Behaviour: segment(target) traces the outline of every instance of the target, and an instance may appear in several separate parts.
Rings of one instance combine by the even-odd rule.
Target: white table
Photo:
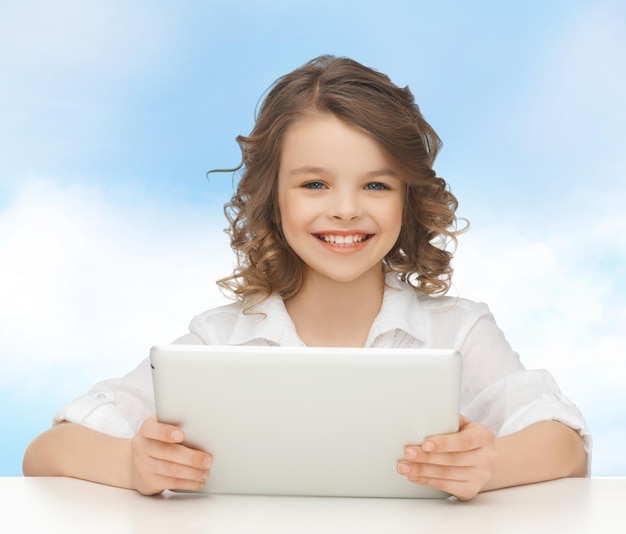
[[[158,497],[145,497],[133,492],[72,479],[0,477],[0,514],[3,532],[98,533],[120,534],[134,532],[155,534],[202,533],[346,533],[386,533],[393,534],[427,532],[431,534],[514,533],[599,533],[626,532],[623,510],[626,505],[626,478],[567,479],[485,493],[468,502],[440,500],[361,499],[172,494],[168,492]]]

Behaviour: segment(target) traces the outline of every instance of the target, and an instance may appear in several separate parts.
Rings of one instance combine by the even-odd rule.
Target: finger
[[[407,477],[409,480],[414,481],[419,478],[424,478],[446,480],[454,480],[462,482],[466,482],[471,479],[472,467],[414,463],[412,462],[399,461],[397,469],[399,473]]]
[[[435,453],[446,453],[466,451],[472,450],[478,446],[477,440],[475,440],[473,436],[462,432],[453,434],[428,437],[422,445],[422,450],[426,452]]]
[[[148,494],[159,493],[165,489],[199,490],[204,486],[209,475],[212,457],[206,453],[193,450],[178,444],[172,444],[142,438],[131,441],[131,446],[133,450],[133,478],[135,482],[135,486],[141,493]]]
[[[153,439],[147,438],[140,433],[131,441],[132,456],[139,472],[149,473],[155,471],[155,466],[161,461],[190,467],[197,470],[202,471],[208,470],[212,464],[212,456],[206,452],[193,449],[177,443],[170,443]],[[150,427],[152,425],[144,424],[147,429],[147,434],[152,435]],[[165,474],[169,474],[166,470]]]
[[[479,493],[480,487],[469,482],[455,480],[424,477],[414,477],[409,479],[411,482],[425,486],[431,487],[450,494],[463,501],[472,499],[474,497]]]
[[[144,445],[145,452],[149,457],[171,463],[190,467],[201,470],[209,469],[212,464],[212,456],[206,452],[193,449],[180,444],[147,439]]]
[[[150,418],[145,420],[141,427],[140,431],[143,437],[154,440],[170,443],[181,443],[184,439],[184,434],[181,429],[177,426],[160,422],[155,419],[157,418]]]
[[[493,434],[490,429],[482,425],[471,422],[468,422],[460,428],[459,432],[427,437],[422,444],[421,449],[426,452],[456,452],[476,450],[482,447],[493,439]]]
[[[441,453],[432,453],[424,451],[421,447],[412,446],[406,448],[404,458],[407,461],[413,463],[428,463],[436,465],[445,465],[463,467],[470,467],[476,465],[477,461],[476,451],[447,452]]]
[[[141,480],[141,482],[135,487],[139,492],[146,495],[152,495],[160,493],[165,490],[173,490],[196,491],[202,490],[206,484],[206,480],[182,479],[165,476],[153,473]]]
[[[146,463],[147,470],[154,475],[169,479],[186,480],[204,484],[209,476],[210,472],[210,468],[198,468],[190,465],[173,462],[157,458],[149,458]]]
[[[202,490],[206,485],[206,480],[200,480],[200,481],[188,479],[184,479],[164,477],[160,477],[157,481],[159,485],[168,490],[198,491]]]

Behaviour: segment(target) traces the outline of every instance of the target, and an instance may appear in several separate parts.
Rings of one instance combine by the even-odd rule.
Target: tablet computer
[[[185,445],[212,453],[213,463],[204,493],[368,497],[445,498],[447,493],[410,482],[396,471],[406,445],[419,444],[429,435],[458,431],[461,366],[461,355],[454,350],[378,348],[333,348],[249,346],[169,345],[152,347],[150,356],[158,420],[181,426],[185,434]]]

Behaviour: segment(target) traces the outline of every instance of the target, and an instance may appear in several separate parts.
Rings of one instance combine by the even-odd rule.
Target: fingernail
[[[410,468],[407,464],[403,463],[400,463],[398,467],[398,471],[402,474],[407,474],[410,472]]]
[[[182,441],[183,439],[183,435],[182,431],[176,430],[171,432],[171,439],[177,441]]]
[[[210,467],[212,462],[210,457],[206,457],[203,461],[203,467],[206,469]]]
[[[431,442],[425,442],[422,446],[423,450],[427,452],[429,452],[433,451],[434,447],[434,444]]]
[[[405,453],[405,457],[408,459],[413,459],[417,458],[417,451],[414,449],[406,449]]]

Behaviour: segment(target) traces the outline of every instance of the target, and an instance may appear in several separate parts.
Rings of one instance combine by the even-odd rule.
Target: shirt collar
[[[427,325],[423,308],[419,303],[420,298],[413,287],[399,280],[394,273],[386,273],[382,306],[372,325],[365,346],[371,346],[376,338],[390,331],[401,330],[421,341],[425,341],[427,336]],[[240,312],[228,344],[239,345],[261,341],[273,345],[296,346],[304,344],[298,336],[293,322],[287,311],[282,298],[275,293],[246,313]]]
[[[256,341],[260,341],[272,345],[296,346],[304,344],[297,335],[296,328],[287,311],[282,298],[276,294],[272,294],[268,298],[256,305],[246,313],[241,310],[230,338],[228,344],[236,345],[249,344]]]
[[[399,280],[395,273],[390,272],[385,275],[385,288],[381,308],[371,327],[366,344],[366,346],[371,346],[376,338],[391,331],[400,330],[405,332],[417,340],[425,342],[427,338],[428,327],[426,318],[419,293],[410,285]]]

